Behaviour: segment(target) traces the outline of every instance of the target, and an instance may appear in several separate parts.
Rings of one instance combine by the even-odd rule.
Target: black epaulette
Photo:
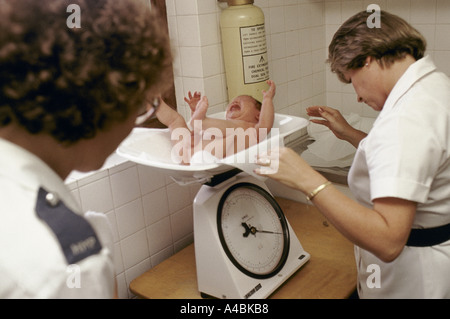
[[[94,230],[87,220],[81,216],[73,212],[60,200],[56,194],[48,192],[40,187],[38,194],[36,205],[36,212],[40,219],[46,222],[52,230],[57,238],[62,249],[68,264],[73,264],[99,252],[102,248],[99,240]]]

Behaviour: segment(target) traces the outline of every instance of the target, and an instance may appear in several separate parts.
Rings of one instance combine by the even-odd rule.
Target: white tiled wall
[[[337,81],[336,76],[330,73],[325,63],[327,46],[333,34],[340,24],[357,11],[365,9],[369,3],[378,3],[382,8],[402,16],[423,32],[429,43],[429,53],[433,55],[439,67],[450,76],[450,0],[255,0],[255,4],[265,12],[270,71],[271,77],[277,84],[275,103],[277,112],[300,116],[305,115],[305,107],[314,104],[326,104],[340,108],[344,113],[357,112],[366,116],[375,116],[368,107],[358,104],[351,85],[343,85]],[[172,182],[168,176],[152,168],[120,160],[113,156],[104,170],[87,175],[72,174],[67,182],[84,209],[106,212],[114,231],[117,278],[120,298],[134,297],[127,288],[133,279],[192,242],[193,238],[192,215],[192,205],[198,186],[182,187]],[[170,33],[175,56],[175,84],[179,111],[187,117],[188,108],[182,99],[188,91],[200,91],[208,96],[211,105],[210,112],[222,111],[227,102],[219,26],[219,20],[221,9],[216,0],[166,0]]]

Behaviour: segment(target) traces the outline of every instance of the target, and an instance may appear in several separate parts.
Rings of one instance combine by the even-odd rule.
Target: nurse
[[[146,110],[145,100],[164,92],[168,84],[167,77],[171,59],[168,37],[161,31],[158,15],[135,0],[73,0],[69,2],[78,5],[80,28],[68,27],[67,1],[41,0],[2,0],[0,4],[0,250],[0,298],[110,298],[114,296],[114,272],[112,236],[104,214],[96,213],[85,214],[64,184],[65,179],[72,170],[85,172],[101,168],[105,160],[131,131],[140,112]]]
[[[336,73],[341,81],[352,84],[360,101],[380,112],[368,135],[353,128],[346,122],[338,111],[328,107],[310,107],[307,114],[320,118],[312,121],[327,126],[337,137],[352,143],[358,149],[348,176],[349,186],[357,201],[351,199],[342,194],[292,150],[284,148],[261,157],[259,161],[261,167],[255,171],[303,192],[343,235],[355,244],[355,254],[358,271],[358,292],[360,298],[450,298],[450,214],[450,109],[450,80],[446,75],[438,71],[431,58],[424,55],[426,44],[419,32],[398,16],[381,11],[381,28],[369,28],[366,23],[370,14],[366,12],[359,13],[347,20],[336,33],[329,47],[329,60],[332,71]],[[278,171],[271,170],[270,165],[277,160]],[[374,284],[372,275],[379,275],[378,282]]]

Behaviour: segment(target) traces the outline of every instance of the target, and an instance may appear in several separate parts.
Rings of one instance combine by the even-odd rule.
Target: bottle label
[[[269,78],[269,68],[268,63],[265,30],[264,24],[259,25],[243,27],[240,27],[242,57],[243,61],[244,83],[249,84],[267,81]]]

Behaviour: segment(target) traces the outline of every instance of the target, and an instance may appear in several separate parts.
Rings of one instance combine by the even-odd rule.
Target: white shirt
[[[395,85],[368,136],[361,141],[349,174],[349,186],[356,199],[368,208],[373,206],[372,200],[377,198],[392,197],[414,201],[418,203],[412,228],[430,228],[450,223],[450,80],[445,74],[438,72],[430,57],[426,57],[412,64]],[[361,298],[450,298],[450,278],[448,274],[450,267],[450,240],[439,245],[428,247],[405,247],[399,257],[391,263],[384,263],[369,252],[355,246],[355,253],[358,270],[358,290]],[[373,280],[374,273],[369,266],[374,264],[379,266],[381,278],[380,288],[370,288],[366,280]]]
[[[89,218],[89,222],[100,241],[102,247],[99,252],[69,265],[59,243],[58,238],[46,222],[37,216],[36,209],[38,191],[41,187],[54,194],[73,212],[79,215],[81,211],[78,205],[69,192],[60,177],[36,156],[12,143],[0,139],[0,298],[112,298],[114,293],[114,268],[111,245],[112,237],[110,233],[104,231],[105,227],[106,217],[100,218],[98,214],[94,214],[94,218]]]

